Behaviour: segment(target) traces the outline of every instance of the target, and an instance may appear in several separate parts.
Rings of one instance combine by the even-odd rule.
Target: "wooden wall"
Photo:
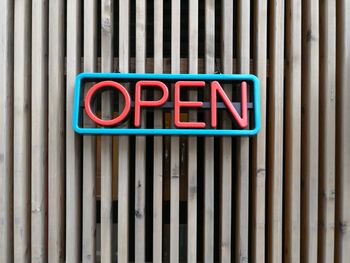
[[[0,201],[0,262],[273,262],[325,262],[348,263],[350,259],[350,82],[350,0],[334,0],[202,0],[118,0],[0,0]],[[250,73],[257,75],[260,80],[262,129],[256,137],[212,137],[78,136],[72,129],[72,118],[74,79],[79,72]],[[143,115],[142,122],[154,127],[166,126],[161,112],[156,111],[150,116]],[[111,118],[110,97],[104,92],[100,114],[105,118]],[[196,121],[197,115],[191,111],[186,118]],[[188,97],[195,100],[199,95],[192,91]],[[84,126],[94,125],[89,119],[84,118]],[[230,127],[224,116],[222,126]]]

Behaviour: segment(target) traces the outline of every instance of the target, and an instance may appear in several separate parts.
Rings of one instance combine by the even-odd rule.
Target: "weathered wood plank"
[[[0,77],[3,83],[3,86],[0,90],[0,177],[0,262],[13,262],[13,87],[14,89],[13,82],[13,69],[14,59],[13,55],[14,23],[14,6],[13,1],[8,0],[6,1],[0,1],[0,8],[3,12],[0,18]]]
[[[231,262],[232,259],[231,254],[231,250],[232,206],[232,139],[229,137],[223,137],[220,141],[220,176],[221,180],[220,213],[221,222],[220,223],[220,262]],[[222,3],[222,21],[221,52],[221,64],[223,73],[232,73],[233,43],[233,2],[228,0],[223,0]],[[230,128],[230,121],[226,113],[223,117],[223,128]],[[230,98],[232,95],[232,89],[224,87],[226,93]]]
[[[337,205],[336,238],[337,238],[335,246],[336,250],[336,255],[335,262],[346,263],[350,257],[350,229],[349,225],[350,219],[350,179],[349,175],[350,167],[350,141],[349,137],[350,131],[350,103],[349,105],[350,95],[349,85],[350,81],[350,40],[350,19],[349,15],[350,9],[350,1],[337,1],[337,87],[337,121],[337,138],[337,147],[336,151],[337,161],[336,163],[337,167],[337,194],[336,199],[338,203]]]
[[[282,176],[283,170],[283,107],[284,85],[283,81],[284,75],[284,13],[284,2],[275,0],[271,2],[270,25],[270,67],[271,73],[269,89],[269,118],[268,123],[269,135],[268,142],[269,146],[268,151],[269,182],[268,189],[268,210],[269,214],[268,221],[269,226],[268,239],[269,244],[268,257],[268,262],[281,262],[282,258],[282,200],[283,180]]]
[[[252,258],[251,257],[252,262],[265,262],[265,240],[266,214],[265,210],[266,206],[266,130],[266,89],[267,67],[267,1],[256,0],[254,3],[254,35],[253,46],[254,68],[254,74],[256,74],[260,81],[260,101],[261,129],[258,135],[253,139],[252,156],[252,214],[251,218],[252,222],[252,240],[251,244]]]
[[[336,135],[336,43],[336,1],[333,0],[329,1],[321,1],[320,4],[320,31],[320,119],[320,171],[320,188],[319,192],[320,196],[320,209],[318,249],[318,262],[326,263],[334,261],[334,253],[335,201],[335,191]]]
[[[204,243],[203,250],[204,248],[203,258],[205,263],[214,263],[214,189],[214,137],[205,137],[204,156],[205,161],[204,166],[204,230]],[[205,73],[213,74],[215,70],[215,0],[206,0],[205,3]],[[210,119],[209,113],[206,119]]]
[[[49,115],[48,113],[49,122],[48,145],[49,149],[48,162],[49,206],[48,225],[49,229],[48,236],[48,258],[53,262],[62,262],[64,257],[63,239],[64,231],[64,179],[64,149],[64,107],[64,25],[64,3],[61,1],[49,2],[49,67],[48,71],[49,75],[49,96],[48,105]]]
[[[113,154],[112,149],[113,145],[112,140],[112,136],[101,136],[101,262],[111,263],[113,259],[112,254],[113,251],[112,246],[112,192],[112,175],[113,170],[112,163]],[[101,72],[109,72],[113,71],[113,1],[109,0],[101,1]],[[112,98],[110,92],[104,92],[102,95],[102,119],[113,119],[112,104]]]
[[[319,145],[319,1],[313,0],[303,1],[302,11],[303,9],[302,41],[303,45],[302,76],[303,89],[302,90],[302,146],[301,163],[302,175],[301,179],[302,209],[301,232],[303,235],[301,239],[301,261],[312,262],[317,262],[317,248],[318,226],[318,178],[319,164],[318,159]]]
[[[30,143],[30,135],[29,131],[31,130],[30,97],[31,88],[30,67],[31,62],[30,58],[31,42],[31,24],[30,1],[15,1],[14,6],[14,99],[14,136],[13,141],[15,146],[13,153],[13,173],[14,179],[13,183],[14,201],[14,262],[30,262],[30,241],[31,237],[30,232]]]
[[[96,262],[96,185],[95,187],[96,179],[96,136],[84,136],[83,139],[83,219],[82,256],[83,262]],[[97,12],[96,0],[84,0],[84,23],[83,27],[84,33],[84,72],[93,72],[97,70],[97,59],[96,61],[97,53],[97,32],[96,28],[97,24],[97,17],[96,10]],[[90,126],[90,127],[94,125],[90,119],[86,116],[84,116],[84,125]]]
[[[81,32],[80,28],[81,8],[79,0],[67,1],[67,59],[66,98],[66,106],[67,110],[66,115],[66,261],[69,262],[76,263],[80,262],[81,250],[81,177],[81,168],[80,164],[81,160],[80,150],[81,146],[81,139],[79,135],[76,135],[71,127],[72,123],[72,119],[74,92],[75,77],[80,72],[81,48]]]
[[[170,181],[171,186],[170,209],[170,262],[175,263],[179,262],[179,196],[180,174],[179,146],[179,137],[174,135],[171,139],[170,168]],[[180,1],[172,1],[171,4],[171,73],[180,73],[180,18],[181,20],[180,11]]]
[[[34,237],[31,241],[31,262],[47,262],[47,222],[46,218],[47,212],[47,198],[46,194],[47,180],[47,115],[48,109],[47,104],[48,96],[48,80],[47,76],[48,70],[47,51],[48,47],[47,38],[48,31],[47,22],[47,12],[48,2],[45,0],[37,0],[32,2],[32,86],[31,119],[32,123],[31,142],[31,172],[32,176],[31,181],[31,233]]]
[[[187,202],[187,262],[197,262],[197,138],[193,136],[188,137],[187,157],[188,161],[187,168],[188,183]],[[189,16],[189,28],[188,32],[189,48],[189,73],[195,74],[198,73],[198,4],[198,0],[193,0],[188,2]],[[197,101],[198,95],[198,91],[189,91],[189,99],[192,101]],[[189,110],[189,121],[196,121],[197,117],[196,110]]]
[[[145,262],[145,222],[146,210],[145,212],[146,198],[146,136],[136,136],[135,157],[135,262],[140,263]],[[136,55],[136,73],[145,73],[146,51],[146,0],[140,0],[136,2]],[[145,112],[141,114],[141,126],[145,126],[146,121]],[[145,99],[144,94],[141,94],[142,99]]]
[[[301,54],[301,21],[302,17],[301,12],[301,6],[302,4],[300,0],[291,0],[286,2],[286,63],[285,110],[285,161],[285,185],[287,186],[285,189],[285,219],[283,257],[286,262],[300,262],[300,189],[301,167],[301,161],[300,157],[301,151]]]
[[[118,145],[118,262],[124,263],[128,263],[129,259],[128,255],[129,251],[129,178],[130,174],[129,169],[129,136],[119,136]],[[130,4],[129,0],[119,1],[119,72],[129,72],[129,29],[130,19],[129,15],[130,9]],[[120,103],[121,108],[124,104],[121,98]],[[129,125],[126,122],[125,125]]]
[[[243,137],[238,139],[237,148],[237,190],[236,194],[237,198],[236,212],[236,233],[235,256],[235,262],[248,262],[249,214],[249,137]],[[242,0],[238,2],[238,69],[239,73],[249,73],[250,61],[250,2],[248,1]]]
[[[163,213],[163,136],[154,136],[153,168],[153,186],[154,190],[153,195],[153,262],[158,263],[163,262],[162,258],[163,226],[163,219],[162,221]],[[163,0],[155,0],[154,3],[154,73],[163,73]],[[162,111],[155,111],[154,116],[154,128],[162,128]],[[160,96],[160,92],[155,91],[155,96]]]

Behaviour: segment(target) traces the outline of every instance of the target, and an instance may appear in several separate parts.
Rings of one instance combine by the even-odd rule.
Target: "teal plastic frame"
[[[76,78],[74,96],[73,124],[73,128],[78,134],[103,135],[188,135],[211,136],[252,136],[257,134],[260,129],[260,104],[259,81],[256,76],[249,74],[149,74],[127,73],[81,73]],[[79,114],[81,91],[81,85],[84,80],[97,81],[107,80],[117,80],[122,81],[123,79],[134,80],[191,80],[212,81],[216,80],[229,81],[251,81],[253,84],[253,101],[254,123],[250,129],[180,129],[176,128],[166,129],[127,128],[111,128],[107,127],[91,128],[79,127]]]

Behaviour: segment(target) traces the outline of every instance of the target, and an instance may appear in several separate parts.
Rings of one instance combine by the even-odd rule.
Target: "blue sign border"
[[[257,134],[260,129],[260,104],[259,81],[256,76],[249,74],[151,74],[147,73],[143,74],[135,73],[80,73],[76,78],[74,96],[73,124],[73,128],[78,134],[103,135],[192,135],[215,136],[252,136]],[[85,128],[79,127],[79,110],[80,102],[81,84],[84,79],[92,79],[96,80],[113,79],[117,80],[128,79],[153,80],[218,80],[253,81],[254,91],[253,105],[255,126],[253,129],[234,129],[230,130],[222,129],[170,129],[156,129],[134,128]]]

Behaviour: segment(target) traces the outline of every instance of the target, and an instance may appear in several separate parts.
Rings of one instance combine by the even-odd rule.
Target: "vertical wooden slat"
[[[251,261],[264,263],[265,259],[265,206],[266,174],[266,100],[267,54],[267,0],[256,0],[254,3],[254,39],[253,46],[254,68],[254,72],[260,81],[260,103],[261,129],[258,135],[253,140],[252,155],[253,153],[252,164],[252,230],[252,239],[251,246],[252,256]]]
[[[204,166],[204,233],[204,251],[203,258],[205,263],[214,263],[214,210],[214,186],[214,137],[205,137],[205,148],[204,157],[205,161]],[[215,0],[206,0],[205,3],[205,73],[213,74],[215,70]],[[211,117],[207,116],[207,120]]]
[[[284,85],[283,81],[284,75],[283,69],[284,69],[284,1],[273,0],[270,6],[271,11],[270,16],[270,67],[269,104],[269,135],[268,142],[269,146],[268,153],[269,181],[268,186],[268,210],[269,214],[268,223],[268,240],[269,244],[268,257],[268,262],[280,262],[282,259],[282,189],[283,157],[283,107]]]
[[[320,92],[320,163],[320,188],[319,193],[320,209],[318,255],[318,262],[334,262],[334,242],[335,206],[335,168],[336,122],[336,106],[335,102],[336,92],[336,1],[321,1],[320,4]]]
[[[301,50],[301,0],[291,0],[286,2],[286,67],[285,112],[286,110],[285,119],[285,175],[285,201],[284,238],[284,260],[287,262],[300,262],[300,191],[301,161],[300,157],[301,151]]]
[[[47,93],[47,50],[47,10],[48,4],[46,0],[32,1],[32,93],[31,113],[32,121],[32,139],[31,154],[32,158],[31,169],[32,176],[31,180],[31,231],[33,237],[31,241],[31,254],[32,262],[47,262],[47,247],[46,243],[47,237],[47,220],[46,222],[47,206],[46,190],[47,184]]]
[[[83,139],[83,241],[82,252],[83,258],[83,262],[96,262],[96,185],[95,187],[96,179],[96,136],[84,136]],[[97,27],[96,0],[85,0],[84,3],[84,60],[84,72],[94,72],[97,68],[96,58],[97,44],[96,42],[97,38],[96,25]],[[91,120],[86,116],[84,116],[84,126],[91,127],[93,124]]]
[[[301,232],[303,235],[301,239],[301,261],[312,262],[317,262],[318,202],[318,176],[319,166],[318,157],[319,149],[318,145],[319,141],[319,52],[319,1],[315,0],[303,1],[303,27],[302,31],[303,37],[303,52],[302,83],[303,87],[302,92],[302,155],[301,153],[302,185],[301,189],[302,195],[302,211]]]
[[[129,170],[129,136],[120,136],[118,143],[118,215],[118,262],[124,263],[128,263],[129,241]],[[129,19],[130,5],[129,0],[119,1],[119,71],[124,73],[129,71]],[[123,102],[119,104],[123,107]]]
[[[14,14],[14,6],[13,1],[9,0],[7,1],[0,1],[0,9],[3,12],[0,18],[0,77],[3,83],[3,86],[0,90],[0,262],[13,262],[13,136],[13,62],[13,35],[14,26],[13,22]]]
[[[154,136],[154,151],[153,156],[154,160],[153,165],[153,186],[154,190],[153,197],[153,263],[162,263],[162,242],[163,224],[162,220],[163,212],[163,145],[163,137],[159,136]],[[163,0],[155,0],[154,3],[154,73],[163,73]],[[154,118],[154,128],[162,128],[162,111],[155,111]],[[155,96],[160,93],[156,91]]]
[[[350,228],[349,224],[350,220],[350,179],[349,175],[350,167],[350,141],[349,137],[350,131],[350,102],[350,92],[349,88],[350,78],[350,19],[349,15],[350,9],[350,1],[337,1],[337,78],[337,126],[337,147],[336,151],[337,159],[337,195],[336,199],[338,203],[337,206],[337,226],[336,233],[337,231],[336,254],[336,262],[343,263],[348,262],[350,257]]]
[[[136,136],[135,159],[135,262],[138,263],[145,262],[145,216],[146,180],[146,140],[145,136]],[[136,73],[145,73],[146,49],[146,0],[140,0],[136,2]],[[145,111],[141,115],[141,126],[145,126],[146,119],[145,116]],[[142,99],[145,99],[144,94],[141,94]]]
[[[49,75],[48,110],[49,110],[48,119],[49,128],[48,137],[48,174],[49,192],[48,225],[49,229],[48,234],[48,257],[51,262],[62,262],[64,257],[63,241],[64,227],[63,217],[64,209],[64,156],[64,104],[64,5],[63,1],[50,1],[49,6],[49,67],[48,71]]]
[[[232,141],[231,137],[223,137],[220,141],[220,176],[221,180],[220,213],[221,220],[220,225],[220,262],[231,262],[231,230],[232,224],[231,222],[232,212]],[[221,50],[222,69],[223,73],[232,73],[233,67],[232,68],[233,56],[233,1],[227,0],[221,0],[222,23]],[[223,115],[223,128],[229,128],[230,120],[227,115]],[[228,96],[232,97],[232,88],[227,89],[224,87],[225,91]]]
[[[237,149],[237,164],[238,168],[237,175],[237,184],[236,229],[235,260],[237,262],[248,262],[248,247],[249,213],[249,137],[243,137],[238,140]],[[238,2],[238,67],[239,73],[244,74],[249,73],[250,63],[250,1],[242,0]]]
[[[14,8],[14,64],[14,152],[14,164],[13,162],[14,181],[14,262],[30,262],[30,175],[31,168],[30,163],[30,133],[31,127],[30,123],[31,119],[30,108],[30,94],[31,86],[30,73],[31,27],[31,8],[30,1],[15,1]]]
[[[187,219],[187,262],[197,262],[197,138],[191,135],[188,139],[187,156],[188,160],[187,169],[188,178]],[[189,44],[189,73],[195,74],[198,73],[198,4],[198,0],[189,1],[189,32],[188,36]],[[198,91],[189,91],[189,99],[192,101],[197,101],[198,95]],[[190,110],[189,113],[189,120],[194,122],[197,120],[196,111]]]
[[[71,1],[67,1],[67,24],[66,35],[67,59],[66,100],[66,106],[67,110],[66,115],[66,199],[66,261],[69,262],[76,263],[80,262],[81,254],[81,164],[80,166],[81,158],[80,152],[81,144],[81,139],[79,135],[75,134],[72,128],[72,119],[74,92],[75,77],[80,72],[81,58],[81,31],[80,27],[81,9],[81,0],[73,0]]]
[[[112,185],[113,187],[112,180],[113,173],[112,162],[112,136],[102,136],[101,139],[101,262],[112,262]],[[109,0],[103,0],[101,3],[101,72],[111,72],[113,69],[113,1]],[[113,119],[112,108],[112,101],[111,92],[104,92],[102,95],[102,115],[103,119]]]
[[[179,262],[179,185],[180,177],[179,142],[179,136],[171,136],[171,143],[170,176],[171,186],[170,193],[171,191],[170,200],[170,262],[173,263]],[[172,1],[171,4],[171,73],[180,73],[180,6],[180,1]]]

